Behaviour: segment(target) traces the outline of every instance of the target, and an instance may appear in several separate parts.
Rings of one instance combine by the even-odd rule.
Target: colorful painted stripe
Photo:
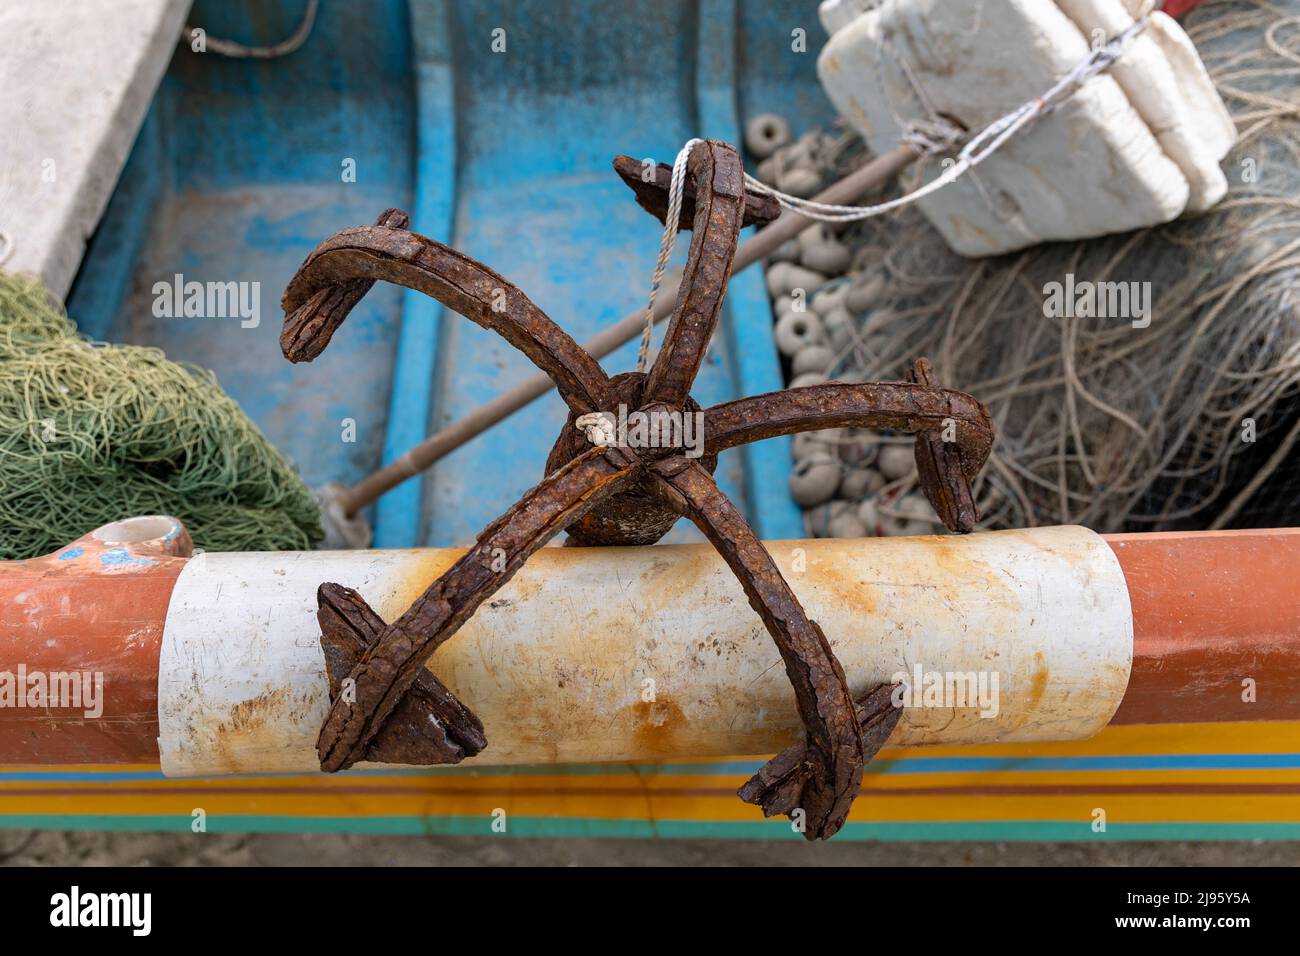
[[[507,835],[689,838],[797,838],[785,820],[764,821],[734,797],[734,790],[763,760],[757,757],[648,764],[363,770],[338,776],[264,775],[206,779],[166,779],[153,766],[0,767],[0,827],[125,830],[190,830],[195,809],[202,809],[210,832],[318,831],[403,834],[489,834],[504,810]],[[1029,745],[890,749],[872,766],[841,840],[1175,840],[1300,839],[1300,722],[1112,727],[1089,741]],[[1106,830],[1093,829],[1098,810],[1105,811]]]

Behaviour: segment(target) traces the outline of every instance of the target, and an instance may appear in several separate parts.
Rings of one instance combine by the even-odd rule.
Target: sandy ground
[[[1300,866],[1300,843],[1146,843],[1104,844],[1054,843],[830,843],[814,845],[793,842],[664,840],[522,839],[507,837],[390,837],[343,834],[180,834],[0,831],[0,865],[212,865],[216,866],[339,865],[647,866],[680,865],[874,866],[883,865],[938,866],[1114,866],[1143,865]]]

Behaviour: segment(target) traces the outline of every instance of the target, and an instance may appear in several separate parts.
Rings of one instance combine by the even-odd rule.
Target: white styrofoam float
[[[1154,225],[1209,208],[1226,194],[1227,184],[1219,164],[1235,141],[1236,130],[1190,40],[1174,20],[1155,11],[1147,28],[1108,72],[1093,78],[1055,112],[1021,133],[969,175],[917,204],[954,250],[966,256],[990,256],[1046,241],[1080,239]],[[974,132],[1053,85],[1088,55],[1090,48],[1121,32],[1151,8],[1152,0],[889,0],[864,11],[862,0],[828,0],[820,12],[831,37],[818,59],[819,78],[840,114],[860,132],[874,151],[883,152],[899,144],[910,121],[942,116]],[[935,163],[928,178],[940,174]]]

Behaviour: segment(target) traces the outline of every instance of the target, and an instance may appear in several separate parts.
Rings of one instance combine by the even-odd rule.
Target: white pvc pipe
[[[792,693],[774,644],[725,564],[707,544],[640,548],[544,548],[433,657],[430,667],[483,721],[490,744],[475,764],[625,761],[769,753],[793,741],[800,731]],[[856,693],[902,674],[914,687],[891,744],[972,743],[1080,739],[1103,728],[1124,695],[1132,660],[1132,616],[1124,576],[1110,546],[1083,528],[1048,528],[964,536],[775,542],[767,545],[811,616],[821,624]],[[316,770],[315,738],[329,703],[316,617],[316,587],[329,580],[355,588],[390,621],[463,552],[455,550],[205,555],[190,562],[179,578],[167,616],[158,682],[162,769],[171,776]],[[957,700],[952,692],[969,688],[972,699]]]

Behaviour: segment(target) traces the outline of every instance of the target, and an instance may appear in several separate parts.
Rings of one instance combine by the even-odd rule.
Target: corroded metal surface
[[[984,405],[964,392],[933,386],[928,361],[917,359],[910,382],[829,383],[739,399],[707,409],[705,423],[705,451],[715,454],[737,445],[790,433],[839,427],[888,429],[918,436],[915,453],[922,489],[947,528],[964,533],[973,530],[979,518],[968,487],[987,459],[993,444],[993,425]],[[951,440],[944,440],[944,431],[950,430]]]
[[[668,207],[668,194],[671,183],[672,167],[667,164],[659,163],[653,168],[653,179],[646,179],[644,162],[621,154],[612,161],[615,171],[634,192],[638,204],[657,218],[661,223],[665,221]],[[774,221],[780,216],[781,208],[772,196],[746,191],[742,227]],[[683,230],[692,228],[696,212],[695,206],[696,188],[689,179],[683,186],[680,227]]]
[[[484,328],[497,332],[549,375],[568,404],[590,410],[606,405],[606,377],[597,362],[517,288],[487,267],[432,239],[395,227],[375,225],[342,230],[319,245],[296,272],[281,300],[286,316],[286,336],[301,326],[302,333],[281,338],[282,352],[292,361],[308,361],[320,354],[345,316],[332,310],[329,324],[318,324],[314,319],[315,310],[349,303],[329,291],[359,280],[383,280],[421,291]]]
[[[433,765],[455,763],[480,752],[488,745],[482,724],[475,715],[462,705],[437,677],[426,670],[421,670],[385,725],[384,733],[367,748],[365,758],[370,761],[416,765]],[[318,620],[332,700],[341,697],[342,684],[368,649],[375,644],[385,628],[385,623],[365,602],[355,590],[327,582],[318,588]]]
[[[760,806],[766,817],[781,814],[788,815],[801,806],[807,809],[808,803],[804,790],[802,777],[809,758],[807,739],[795,743],[767,762],[737,793],[746,802]],[[864,752],[874,754],[882,748],[899,721],[902,709],[893,705],[894,685],[881,684],[854,702],[854,711],[861,734]]]
[[[688,164],[692,245],[664,344],[648,374],[608,379],[595,361],[517,289],[485,266],[429,239],[387,224],[346,230],[323,242],[292,278],[284,297],[286,358],[307,360],[319,354],[363,289],[361,283],[383,278],[428,294],[486,328],[494,329],[554,380],[572,413],[546,464],[550,475],[480,535],[477,545],[386,627],[357,594],[325,584],[320,592],[325,651],[352,694],[335,693],[318,741],[322,770],[342,770],[374,753],[417,753],[420,762],[455,762],[477,744],[472,716],[446,689],[421,683],[426,661],[529,557],[561,530],[581,544],[652,544],[687,514],[703,531],[739,579],[751,604],[761,614],[794,687],[806,740],[801,751],[785,751],[742,796],[772,812],[803,811],[807,839],[828,838],[840,828],[859,789],[862,769],[881,744],[882,718],[873,712],[866,740],[847,681],[820,627],[808,617],[757,536],[711,478],[718,450],[771,435],[850,424],[860,427],[887,427],[920,435],[916,454],[925,492],[950,530],[970,531],[977,520],[968,483],[987,458],[993,436],[987,412],[967,394],[934,388],[927,363],[918,360],[910,382],[797,389],[727,404],[704,412],[705,459],[697,464],[682,447],[604,444],[577,428],[577,419],[594,411],[612,415],[630,407],[647,414],[681,417],[698,409],[688,395],[717,325],[742,222],[770,218],[773,210],[754,194],[746,194],[743,170],[735,149],[716,140],[694,146]],[[615,167],[657,216],[668,184],[658,172],[651,183],[630,179],[621,159]],[[408,729],[420,713],[436,728],[429,746],[412,745]],[[430,699],[404,703],[413,688]]]
[[[759,614],[777,646],[793,689],[806,734],[803,753],[789,767],[782,763],[782,789],[789,797],[789,809],[803,807],[807,834],[812,838],[833,835],[842,825],[859,790],[865,759],[861,730],[843,671],[820,627],[808,617],[770,555],[739,512],[704,471],[678,458],[656,466],[666,497],[679,499],[682,510],[697,524],[737,576],[753,609]]]
[[[633,545],[653,544],[665,536],[681,516],[681,512],[663,502],[652,475],[640,474],[628,489],[600,502],[566,529],[570,544],[586,546]],[[546,471],[550,473],[592,446],[585,433],[575,426],[580,413],[573,410],[547,458]],[[617,402],[631,409],[643,408],[647,374],[639,372],[630,372],[614,376],[609,384]],[[636,450],[639,458],[648,460],[673,451],[669,449],[644,448]],[[706,454],[696,461],[711,474],[716,470],[717,454]],[[701,411],[699,405],[688,396],[682,408],[683,413],[689,414]]]
[[[351,311],[374,285],[375,280],[370,278],[357,278],[333,283],[321,288],[306,301],[287,314],[280,340],[282,353],[293,362],[311,361],[322,353]],[[392,208],[385,210],[376,220],[374,226],[404,229],[409,225],[409,215],[401,210]]]
[[[696,189],[692,239],[674,310],[659,353],[650,371],[643,398],[647,402],[661,402],[677,408],[685,401],[718,322],[737,242],[745,194],[742,165],[735,150],[723,143],[704,142],[691,151],[686,170]]]
[[[591,449],[530,490],[521,501],[485,530],[474,547],[428,589],[405,613],[380,633],[349,673],[355,688],[354,702],[339,696],[322,728],[319,746],[322,770],[343,770],[362,758],[440,644],[452,635],[484,600],[505,584],[529,556],[596,502],[618,490],[632,478],[632,468],[611,463],[614,453]]]

